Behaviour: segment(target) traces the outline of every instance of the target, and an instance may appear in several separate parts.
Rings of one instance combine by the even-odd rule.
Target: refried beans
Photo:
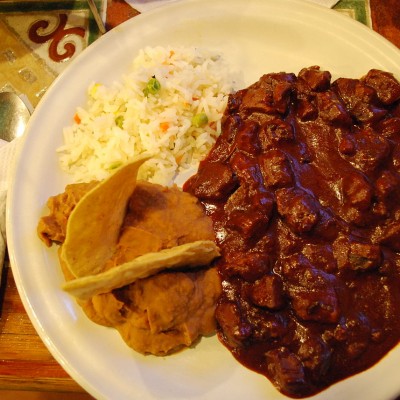
[[[206,266],[188,271],[172,270],[143,279],[107,293],[95,295],[87,301],[78,300],[86,315],[96,323],[117,329],[126,343],[135,350],[143,354],[166,355],[193,344],[202,336],[214,334],[216,329],[215,312],[216,302],[221,292],[221,283],[215,267]],[[117,247],[113,257],[105,264],[104,269],[116,268],[122,264],[144,254],[200,240],[215,240],[211,219],[206,216],[198,199],[176,187],[169,188],[146,182],[138,182],[129,202]],[[66,225],[70,214],[82,196],[89,190],[95,186],[96,182],[85,184],[73,184],[67,186],[64,193],[50,198],[48,204],[50,211],[49,215],[42,217],[38,225],[38,236],[49,246],[54,242],[62,245],[65,239]],[[64,264],[60,256],[61,265],[66,281],[75,278]]]

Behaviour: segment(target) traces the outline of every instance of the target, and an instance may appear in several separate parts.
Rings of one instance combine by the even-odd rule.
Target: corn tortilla
[[[148,155],[141,155],[131,162],[117,169],[113,175],[101,182],[91,190],[81,199],[72,212],[68,221],[65,241],[61,250],[61,258],[74,277],[81,277],[98,274],[102,271],[106,261],[112,256],[119,238],[120,230],[125,214],[128,201],[136,186],[138,170],[143,163],[151,157]]]
[[[62,288],[72,295],[82,300],[86,300],[97,294],[106,293],[112,290],[129,284],[136,280],[150,276],[168,268],[191,267],[203,266],[209,264],[215,258],[220,255],[217,246],[213,241],[207,240],[201,240],[177,246],[157,252],[148,253],[138,257],[133,260],[110,269],[104,272],[71,280],[65,283]]]

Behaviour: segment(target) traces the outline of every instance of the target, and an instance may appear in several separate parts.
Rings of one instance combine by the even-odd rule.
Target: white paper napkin
[[[15,139],[13,142],[9,143],[4,141],[0,139],[0,284],[1,280],[2,271],[4,263],[6,248],[6,198],[8,186],[9,178],[8,178],[14,159],[15,152],[19,139]]]
[[[162,5],[176,1],[185,1],[183,0],[126,0],[131,6],[140,12],[143,13],[149,10]],[[328,8],[332,8],[339,0],[302,0],[315,3]]]
[[[337,2],[338,4],[338,0],[304,0],[310,2],[315,3],[328,8],[332,8]]]
[[[129,4],[133,7],[133,8],[142,13],[162,5],[176,1],[183,1],[181,0],[124,0]]]

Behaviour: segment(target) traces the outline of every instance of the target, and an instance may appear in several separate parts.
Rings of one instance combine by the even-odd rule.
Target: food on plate
[[[124,286],[137,280],[145,278],[167,269],[173,268],[177,269],[183,267],[187,269],[200,266],[209,265],[219,254],[218,250],[213,240],[200,240],[161,250],[144,254],[117,266],[106,270],[103,272],[74,279],[67,282],[63,285],[63,289],[69,293],[82,300],[86,300],[98,294],[106,293]],[[127,252],[123,245],[118,250],[124,249],[123,253],[130,253],[129,243],[127,243]],[[143,233],[139,231],[136,236]],[[139,242],[141,238],[136,238]]]
[[[73,209],[68,219],[65,240],[61,249],[60,257],[71,272],[76,277],[81,277],[98,274],[104,270],[107,261],[111,258],[115,251],[119,240],[121,227],[124,220],[129,199],[136,187],[137,177],[140,166],[150,157],[146,155],[138,158],[115,171],[115,173],[97,185],[83,196]]]
[[[137,172],[148,156],[141,156],[126,165],[119,168],[108,178],[100,182],[80,183],[67,186],[65,192],[49,199],[49,214],[41,218],[38,224],[38,236],[49,246],[54,242],[60,244],[59,259],[66,281],[64,289],[75,296],[85,312],[94,322],[116,328],[129,346],[142,353],[164,355],[190,345],[203,335],[211,335],[215,330],[215,319],[214,315],[216,300],[221,291],[219,276],[212,262],[219,254],[215,241],[211,221],[196,198],[174,186],[169,188],[156,184],[137,180]]]
[[[268,73],[250,86],[231,95],[222,122],[222,132],[205,160],[200,163],[198,172],[185,183],[184,190],[199,198],[212,219],[215,233],[222,255],[216,264],[222,280],[223,292],[218,301],[216,312],[219,338],[241,364],[266,376],[283,394],[298,398],[312,395],[345,378],[369,368],[400,342],[400,84],[392,74],[373,69],[360,79],[340,78],[333,81],[330,73],[315,66],[303,69],[298,73]]]
[[[143,279],[137,280],[133,283],[111,292],[93,296],[90,300],[80,304],[88,317],[93,321],[99,324],[116,328],[124,341],[137,352],[162,356],[167,355],[194,344],[203,336],[209,336],[215,333],[216,326],[215,317],[215,305],[221,289],[219,277],[216,268],[170,272],[162,272],[156,275]]]
[[[74,182],[79,182],[105,179],[116,166],[124,164],[134,157],[146,152],[154,155],[141,168],[139,178],[151,182],[169,186],[177,174],[192,168],[196,169],[199,161],[207,154],[220,132],[220,120],[226,105],[228,95],[234,89],[237,79],[225,63],[221,55],[209,50],[191,47],[164,47],[158,46],[141,49],[133,61],[131,69],[119,81],[111,83],[95,82],[89,87],[87,104],[77,109],[73,124],[65,128],[63,134],[63,143],[58,150],[60,164],[63,170],[72,175]]]

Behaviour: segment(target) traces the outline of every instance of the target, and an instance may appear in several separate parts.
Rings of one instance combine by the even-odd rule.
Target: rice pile
[[[121,82],[115,82],[108,87],[98,82],[94,83],[89,87],[87,106],[77,109],[73,124],[65,128],[63,132],[64,144],[57,150],[62,170],[73,175],[74,181],[78,182],[103,179],[109,175],[111,171],[141,153],[150,153],[155,156],[145,163],[141,169],[139,178],[168,186],[177,175],[190,168],[197,168],[198,163],[209,151],[221,131],[221,118],[227,102],[228,95],[234,88],[235,82],[222,58],[217,54],[198,48],[147,47],[141,50],[133,62],[131,71],[122,77]],[[148,93],[146,86],[153,77],[159,85],[152,93]]]

